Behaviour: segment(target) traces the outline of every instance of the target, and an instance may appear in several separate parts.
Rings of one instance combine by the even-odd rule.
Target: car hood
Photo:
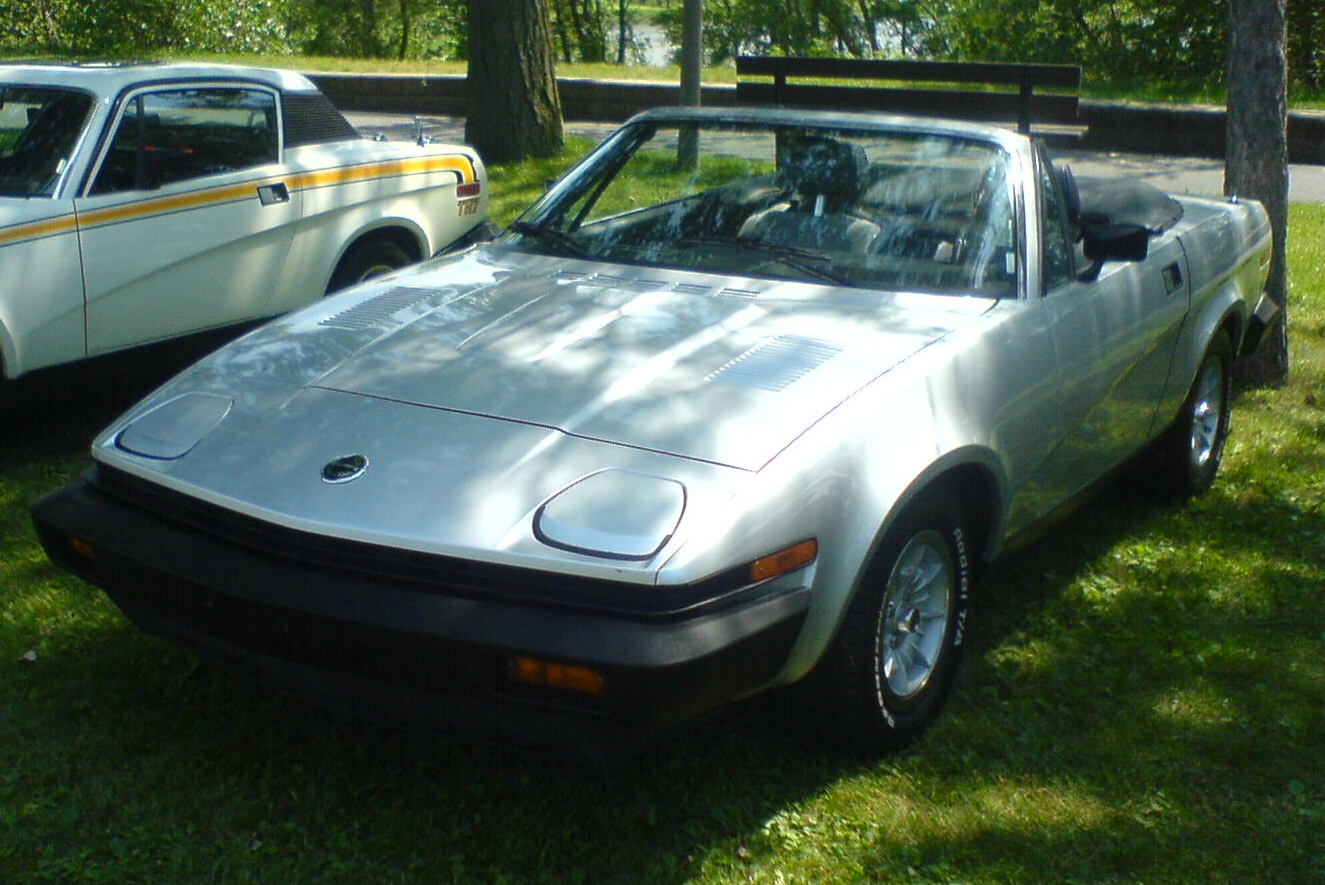
[[[554,259],[491,248],[421,265],[278,320],[223,348],[151,396],[104,432],[93,447],[97,460],[252,517],[334,537],[527,564],[557,563],[595,573],[600,561],[647,563],[719,513],[725,502],[758,480],[759,471],[815,423],[900,363],[991,308],[989,300],[898,295],[765,280],[736,279]]]
[[[367,297],[352,299],[316,320],[325,332],[372,337],[308,384],[318,388],[554,429],[573,436],[756,471],[821,417],[886,371],[989,307],[989,301],[933,296],[889,296],[795,283],[723,279],[672,272],[491,252],[403,276]],[[456,279],[480,278],[457,287]]]

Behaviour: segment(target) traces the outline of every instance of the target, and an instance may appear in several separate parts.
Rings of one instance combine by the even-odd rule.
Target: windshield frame
[[[867,125],[861,120],[834,114],[823,120],[774,112],[768,115],[695,113],[663,115],[653,112],[626,123],[574,166],[522,215],[501,240],[519,250],[599,261],[822,284],[826,283],[868,290],[933,292],[940,294],[1016,299],[1025,288],[1025,228],[1019,157],[1002,132],[986,126],[973,133],[950,127]],[[845,136],[858,139],[947,146],[985,156],[1002,170],[996,185],[1007,235],[999,250],[1005,270],[992,285],[912,282],[873,278],[856,267],[853,273],[840,273],[832,257],[812,260],[804,242],[791,241],[767,248],[766,262],[725,260],[713,263],[681,257],[679,248],[699,246],[694,237],[673,237],[678,249],[667,255],[657,248],[634,257],[609,243],[607,248],[597,248],[592,240],[559,250],[557,240],[577,236],[591,224],[622,224],[627,212],[594,218],[590,211],[621,170],[661,131],[675,135],[690,125],[711,136],[715,132],[807,135],[826,139]],[[708,246],[752,254],[757,251],[745,237],[710,240]],[[666,202],[644,202],[639,212],[658,212],[670,205]]]

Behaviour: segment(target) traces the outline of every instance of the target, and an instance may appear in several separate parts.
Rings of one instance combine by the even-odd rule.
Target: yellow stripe
[[[194,192],[181,195],[126,204],[83,213],[82,224],[84,228],[116,223],[157,215],[162,215],[237,200],[256,198],[256,185],[253,181],[240,184]]]
[[[369,180],[376,178],[393,177],[437,171],[449,171],[457,173],[461,183],[470,183],[477,179],[472,161],[466,155],[446,155],[439,157],[414,158],[323,170],[299,174],[287,180],[293,189],[304,189]]]
[[[70,232],[77,228],[76,219],[73,214],[68,214],[35,222],[17,225],[0,231],[0,246],[7,245],[29,239],[36,239]]]
[[[174,196],[132,202],[84,213],[82,217],[83,228],[88,228],[178,212],[231,201],[256,198],[256,189],[267,184],[284,182],[293,191],[439,171],[455,172],[462,184],[476,181],[475,169],[469,157],[459,154],[378,162],[248,181],[243,183],[201,190]],[[78,219],[73,213],[0,229],[0,246],[66,233],[78,229]]]

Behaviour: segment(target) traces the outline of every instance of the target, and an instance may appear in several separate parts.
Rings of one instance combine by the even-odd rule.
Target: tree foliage
[[[607,57],[607,24],[601,0],[550,0],[549,4],[558,54],[565,61],[603,62]]]
[[[229,0],[220,4],[202,0],[116,0],[112,2],[85,3],[74,0],[12,0],[0,8],[0,50],[83,56],[122,56],[166,50],[186,50],[242,52],[286,52],[290,47],[286,41],[289,7],[287,0]]]
[[[1089,82],[1125,87],[1138,84],[1205,85],[1224,82],[1229,0],[1189,0],[1183,3],[1158,3],[1153,0],[705,0],[705,46],[711,62],[721,63],[743,54],[823,55],[1082,64]],[[1318,0],[1288,0],[1288,52],[1295,85],[1312,89],[1325,85],[1325,6]],[[663,17],[673,43],[679,43],[680,1],[674,0]]]
[[[1125,88],[1139,84],[1207,85],[1224,83],[1229,0],[1189,0],[1179,3],[1144,0],[705,0],[705,43],[710,62],[725,62],[740,54],[786,54],[1081,63],[1088,82]],[[169,51],[215,51],[415,59],[468,57],[466,0],[96,0],[12,0],[0,6],[0,51],[79,56],[119,56]],[[638,55],[631,33],[631,15],[645,0],[547,0],[556,56],[563,61],[626,61]],[[1325,5],[1318,0],[1286,0],[1287,58],[1294,89],[1325,89]],[[682,0],[649,0],[661,13],[673,44],[679,46]]]

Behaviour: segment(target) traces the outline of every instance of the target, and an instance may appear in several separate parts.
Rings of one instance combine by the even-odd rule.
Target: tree
[[[550,0],[550,14],[555,26],[557,41],[561,47],[563,61],[599,62],[606,61],[607,47],[605,17],[601,0]]]
[[[683,20],[680,81],[681,105],[700,107],[702,98],[703,22],[703,0],[683,0]],[[687,129],[682,132],[678,145],[678,165],[687,169],[694,168],[698,161],[698,151],[697,130]]]
[[[562,113],[555,75],[555,58],[546,0],[469,0],[469,56],[467,80],[469,110],[464,136],[491,162],[515,161],[531,156],[550,156],[559,152],[564,143]]]
[[[1225,192],[1262,200],[1271,218],[1274,242],[1267,292],[1282,311],[1287,309],[1286,241],[1288,226],[1287,84],[1285,0],[1230,0],[1228,59],[1228,109]],[[1285,315],[1254,355],[1239,368],[1247,382],[1259,385],[1282,383],[1288,376],[1288,347]]]

